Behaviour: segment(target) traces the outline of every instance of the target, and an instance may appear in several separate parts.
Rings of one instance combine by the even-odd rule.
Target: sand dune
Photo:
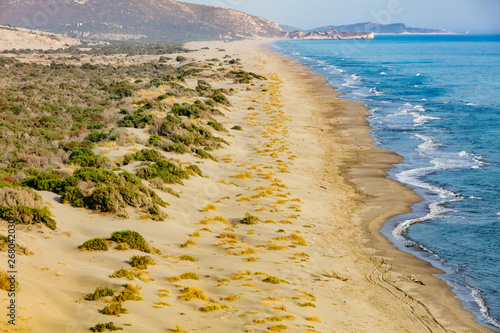
[[[196,163],[204,174],[171,187],[180,197],[158,191],[159,195],[171,205],[164,210],[170,217],[164,222],[147,221],[131,210],[129,219],[123,220],[60,204],[54,193],[40,193],[57,221],[58,229],[18,227],[18,243],[29,248],[33,256],[19,256],[18,332],[85,332],[98,323],[113,322],[125,332],[415,332],[489,332],[475,323],[471,314],[463,310],[444,283],[430,274],[439,272],[406,254],[395,251],[378,232],[381,223],[390,216],[408,211],[410,204],[420,199],[413,192],[397,182],[385,179],[385,170],[399,160],[395,154],[373,147],[367,132],[366,111],[362,105],[340,99],[321,77],[267,49],[265,41],[247,41],[227,44],[218,42],[189,44],[188,48],[210,47],[191,53],[187,57],[202,61],[226,54],[240,59],[244,69],[265,76],[267,80],[255,81],[253,85],[214,80],[210,82],[214,87],[234,88],[235,94],[229,97],[231,104],[217,120],[229,129],[240,125],[242,129],[220,134],[231,146],[211,152],[219,162],[186,155],[161,153],[182,163]],[[156,263],[141,270],[133,270],[129,262],[133,255],[146,255],[138,250],[81,251],[77,247],[90,238],[107,237],[119,230],[136,230],[157,250],[150,254]],[[124,302],[127,313],[116,316],[105,315],[99,312],[109,304],[109,296],[93,302],[84,298],[101,286],[121,291],[126,283],[139,286],[141,300]],[[109,277],[122,268],[137,272],[135,280]],[[116,159],[135,147],[102,150]],[[9,300],[3,291],[0,298],[3,309]],[[2,317],[4,332],[14,331]],[[243,220],[248,213],[259,221]],[[151,90],[150,97],[162,92]],[[7,261],[2,253],[1,266]]]

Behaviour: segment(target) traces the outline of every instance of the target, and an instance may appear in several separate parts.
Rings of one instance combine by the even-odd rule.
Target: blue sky
[[[469,30],[472,34],[495,33],[500,34],[500,0],[183,0],[186,2],[231,8],[269,19],[278,23],[290,25],[306,29],[329,25],[338,25],[372,21],[386,24],[403,22],[411,26],[443,29],[459,33],[464,33]]]

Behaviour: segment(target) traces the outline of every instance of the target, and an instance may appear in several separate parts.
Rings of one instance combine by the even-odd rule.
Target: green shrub
[[[216,162],[217,162],[217,159],[209,153],[204,150],[205,149],[197,148],[195,151],[196,155],[200,157],[200,158],[207,159],[211,159]]]
[[[72,152],[69,157],[69,162],[72,164],[76,164],[82,167],[90,167],[101,168],[105,166],[110,163],[109,159],[105,157],[96,155],[91,149],[87,148],[75,148]]]
[[[161,160],[151,165],[146,167],[142,167],[137,170],[137,176],[143,179],[148,180],[155,178],[160,178],[166,183],[177,183],[182,184],[182,179],[188,179],[189,177],[188,173],[180,167],[169,161],[165,160]]]
[[[133,154],[128,154],[124,156],[124,159],[123,164],[126,165],[133,161],[144,161],[157,162],[165,158],[156,150],[147,149],[143,149]]]
[[[200,168],[196,165],[189,165],[186,169],[189,173],[199,175],[201,177],[203,177],[203,174]]]
[[[64,203],[66,203],[70,204],[75,207],[83,207],[85,206],[84,197],[84,192],[80,189],[76,187],[72,186],[69,186],[65,188],[65,190],[61,195],[60,199],[60,203],[66,204]]]
[[[90,331],[95,332],[115,331],[119,330],[123,330],[123,328],[121,327],[115,326],[113,322],[109,322],[104,324],[99,323],[95,325],[96,326],[90,328]]]
[[[51,217],[51,213],[46,207],[40,208],[35,208],[26,206],[18,205],[10,206],[0,207],[0,218],[10,221],[14,221],[15,223],[28,225],[41,223],[44,224],[52,230],[56,229],[56,224],[55,220]]]
[[[100,238],[95,238],[84,242],[81,246],[80,244],[79,249],[83,250],[92,251],[107,251],[108,249],[108,245],[106,241],[104,239]]]
[[[217,131],[223,132],[227,132],[223,125],[215,121],[210,121],[206,124],[208,125],[215,129]]]
[[[88,294],[87,295],[85,298],[87,300],[92,301],[96,301],[104,297],[113,296],[116,291],[110,288],[106,287],[97,287],[94,293]]]
[[[235,126],[234,126],[230,129],[235,130],[242,131],[243,130],[241,126],[237,125]]]
[[[220,103],[218,104],[230,105],[230,103],[228,99],[224,95],[220,93],[217,93],[213,95],[212,98],[215,102]]]
[[[136,249],[143,252],[147,253],[151,252],[150,248],[148,244],[140,234],[134,231],[127,230],[123,231],[119,231],[112,233],[111,238],[114,242],[124,243],[128,244],[131,249]]]

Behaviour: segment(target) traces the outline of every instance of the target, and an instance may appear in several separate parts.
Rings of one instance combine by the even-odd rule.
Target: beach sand
[[[373,146],[366,119],[368,112],[362,104],[341,99],[323,77],[268,49],[268,41],[245,41],[232,43],[210,42],[188,44],[188,48],[201,50],[187,54],[188,58],[203,61],[228,55],[233,59],[240,58],[242,69],[265,76],[268,80],[253,80],[254,85],[240,84],[214,78],[210,83],[215,87],[236,90],[229,98],[231,104],[217,120],[227,128],[240,125],[244,131],[231,130],[223,136],[231,145],[211,153],[220,161],[200,160],[189,155],[166,155],[182,162],[197,162],[205,177],[194,177],[172,188],[180,194],[179,198],[163,193],[158,194],[172,205],[164,211],[171,217],[163,223],[144,220],[132,212],[129,220],[121,220],[60,204],[53,193],[41,192],[58,224],[58,230],[18,227],[18,242],[35,253],[31,256],[19,256],[18,331],[49,332],[86,332],[91,326],[112,321],[127,332],[277,332],[492,332],[474,321],[473,315],[463,309],[445,282],[433,276],[441,272],[409,254],[397,251],[378,231],[390,216],[409,212],[412,204],[421,200],[412,190],[397,182],[386,178],[386,170],[401,159],[395,154]],[[76,247],[93,237],[108,237],[114,230],[138,230],[160,253],[151,255],[158,264],[149,266],[142,280],[111,279],[109,275],[121,268],[130,268],[127,261],[139,251],[83,252]],[[122,303],[129,313],[118,316],[107,316],[98,312],[107,304],[105,300],[87,301],[84,296],[99,287],[121,288],[126,282],[140,286],[142,301],[129,301]],[[190,286],[200,287],[207,299],[182,300],[182,290]],[[250,226],[239,222],[248,212],[262,221]],[[205,313],[199,309],[213,303],[228,307]],[[107,152],[115,158],[135,147],[129,147]],[[189,271],[197,274],[199,280],[180,278]],[[9,298],[2,291],[1,306],[4,310]],[[183,255],[192,256],[196,262],[180,260]],[[16,331],[2,322],[5,332]],[[2,254],[2,268],[7,258]]]

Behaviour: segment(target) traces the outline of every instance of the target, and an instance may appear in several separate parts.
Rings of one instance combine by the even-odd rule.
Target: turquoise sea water
[[[464,306],[475,314],[478,322],[500,332],[500,36],[454,36],[377,36],[375,40],[355,41],[321,40],[307,41],[278,41],[272,47],[276,50],[309,66],[312,70],[325,76],[346,98],[363,102],[370,110],[369,121],[373,129],[370,133],[379,146],[393,151],[404,157],[404,162],[390,171],[390,177],[412,186],[426,201],[413,206],[413,213],[396,217],[387,222],[382,232],[398,247],[428,261],[445,272],[441,277],[451,285]]]

